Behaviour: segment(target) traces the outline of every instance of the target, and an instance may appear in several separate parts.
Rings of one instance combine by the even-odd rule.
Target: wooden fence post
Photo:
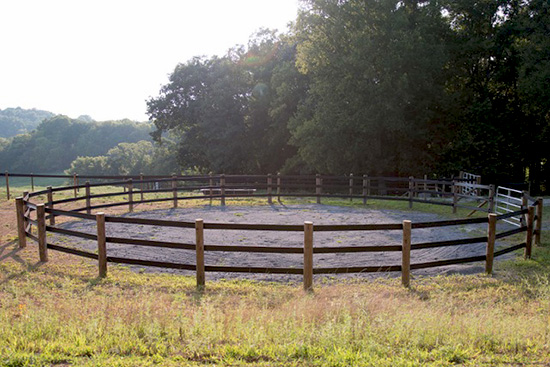
[[[493,213],[488,213],[488,225],[487,238],[486,255],[486,259],[485,270],[487,274],[492,274],[493,267],[494,253],[495,244],[496,238],[496,233],[497,215]]]
[[[538,196],[537,200],[536,213],[537,218],[535,230],[535,245],[540,245],[541,243],[542,220],[543,214],[543,198]]]
[[[173,200],[173,207],[174,209],[178,207],[178,202],[177,179],[176,175],[173,175],[172,178],[172,182]]]
[[[38,237],[39,257],[41,262],[48,262],[47,246],[46,229],[45,212],[45,208],[44,204],[37,204],[37,221]]]
[[[413,205],[414,188],[415,185],[414,178],[413,176],[409,176],[409,187],[408,191],[409,201],[409,209],[412,209]]]
[[[404,287],[410,287],[410,263],[411,241],[411,236],[412,224],[410,220],[403,220],[403,228],[402,251],[402,283]]]
[[[320,174],[316,174],[316,195],[317,199],[316,200],[317,204],[320,204],[321,202],[321,198],[320,196],[322,192],[322,180]]]
[[[106,239],[105,216],[106,215],[102,212],[96,214],[97,237],[98,255],[98,259],[99,277],[104,278],[107,274],[107,260]]]
[[[495,209],[495,202],[496,190],[495,185],[491,184],[490,186],[489,184],[489,195],[488,199],[489,203],[489,213],[494,213]]]
[[[279,171],[277,174],[277,199],[280,204],[281,201],[281,197],[280,199],[281,191],[281,176]]]
[[[143,191],[144,189],[143,182],[144,178],[143,177],[143,173],[140,173],[140,200],[142,203],[144,199],[144,195]]]
[[[134,205],[133,204],[133,181],[131,178],[127,180],[128,194],[128,200],[129,208],[129,212],[133,212]]]
[[[22,194],[23,201],[24,203],[23,207],[24,211],[23,213],[26,215],[30,216],[31,211],[30,210],[26,204],[25,201],[29,200],[29,193],[28,191],[24,191]],[[25,230],[29,225],[29,223],[27,219],[25,218],[23,218],[23,222]],[[46,205],[45,205],[46,207],[48,206]]]
[[[529,201],[528,199],[529,195],[527,191],[523,190],[522,193],[522,199],[521,210],[526,209],[527,209],[529,205]],[[527,214],[523,214],[520,219],[520,226],[525,226],[526,224],[527,218]]]
[[[31,192],[34,192],[34,178],[33,173],[30,174],[31,182]]]
[[[524,253],[524,258],[526,259],[530,259],[531,257],[532,250],[533,234],[533,223],[534,219],[535,209],[532,205],[528,207],[527,222],[526,243],[526,245]]]
[[[18,238],[19,248],[26,248],[26,238],[25,221],[24,217],[25,211],[25,206],[24,202],[23,197],[17,197],[16,200],[17,225],[18,229]]]
[[[77,195],[77,187],[76,189],[77,183],[77,174],[73,174],[73,184],[74,196],[76,199]]]
[[[204,226],[203,219],[196,219],[195,223],[196,237],[196,277],[197,287],[199,290],[203,290],[205,286],[205,276],[204,253]]]
[[[5,172],[6,188],[6,194],[7,200],[10,200],[10,196],[9,179],[9,175],[7,169]]]
[[[427,183],[428,177],[425,173],[424,178],[423,190],[425,191],[423,197],[424,195],[424,199],[427,200],[427,195],[428,187]]]
[[[87,181],[85,183],[85,192],[86,210],[87,214],[91,214],[91,197],[90,199],[91,192],[90,187],[90,183],[91,182]]]
[[[363,189],[362,193],[363,197],[363,204],[366,205],[367,203],[368,187],[369,186],[368,177],[365,173],[363,176]]]
[[[213,182],[212,173],[210,173],[209,176],[209,188],[210,202],[210,206],[212,205],[212,201],[213,189],[212,188],[214,184]]]
[[[268,200],[268,204],[272,204],[272,176],[270,172],[267,176],[267,190]]]
[[[308,221],[304,222],[304,223],[304,246],[303,281],[304,291],[313,291],[313,223]]]
[[[48,208],[50,209],[54,209],[53,198],[53,190],[51,186],[49,186],[47,187],[48,193],[47,191]],[[49,219],[50,225],[55,225],[55,215],[52,213],[50,213]]]
[[[459,186],[456,185],[456,181],[457,180],[453,179],[452,188],[453,197],[452,210],[453,214],[455,214],[457,213],[458,195]]]
[[[221,205],[224,206],[225,206],[225,174],[221,174],[220,179],[220,183],[221,201]]]
[[[350,173],[349,180],[349,190],[350,202],[354,201],[353,200],[353,188],[354,180],[353,173]]]

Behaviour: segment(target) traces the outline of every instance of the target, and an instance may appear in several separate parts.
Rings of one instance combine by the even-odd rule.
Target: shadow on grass
[[[39,261],[32,263],[26,260],[19,256],[19,254],[22,249],[18,247],[18,240],[13,240],[0,246],[0,262],[5,260],[10,259],[16,262],[22,266],[24,270],[9,275],[4,279],[0,281],[0,285],[5,284],[10,281],[18,278],[30,271],[33,271],[39,268],[43,263]]]

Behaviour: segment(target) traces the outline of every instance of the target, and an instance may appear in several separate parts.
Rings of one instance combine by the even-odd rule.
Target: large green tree
[[[304,93],[306,77],[297,72],[295,66],[295,46],[287,39],[278,37],[275,32],[265,30],[258,33],[247,46],[232,48],[225,57],[194,58],[186,63],[178,65],[170,77],[169,83],[162,87],[160,96],[148,101],[148,112],[157,129],[154,136],[160,142],[163,132],[170,132],[178,138],[178,158],[182,168],[197,167],[201,170],[231,173],[262,172],[274,172],[282,167],[286,160],[294,155],[295,150],[288,142],[290,136],[287,126],[288,119],[293,114],[301,100],[300,95]]]
[[[307,100],[292,123],[293,142],[298,147],[300,158],[317,171],[332,173],[366,172],[371,174],[400,175],[424,172],[433,164],[429,154],[431,123],[438,119],[446,72],[445,67],[448,60],[445,46],[448,31],[437,2],[397,1],[359,1],[307,0],[299,17],[296,29],[298,42],[298,65],[301,71],[311,76],[311,86]]]
[[[448,174],[464,169],[483,175],[492,182],[504,177],[522,177],[523,171],[522,139],[524,122],[520,110],[516,85],[518,61],[517,52],[513,46],[517,10],[515,1],[501,1],[483,0],[479,1],[451,0],[443,3],[452,35],[447,46],[451,56],[447,66],[452,72],[446,82],[446,95],[448,99],[445,111],[446,128],[452,133],[444,146],[438,146],[442,157],[437,168],[441,172]]]
[[[531,0],[519,13],[517,25],[518,31],[514,40],[521,62],[518,72],[518,92],[524,119],[529,125],[526,136],[523,140],[527,145],[524,150],[526,159],[525,165],[528,169],[528,176],[533,188],[548,191],[550,187],[550,136],[550,3],[545,0]]]
[[[217,171],[224,170],[242,171],[245,167],[246,155],[244,110],[246,106],[247,76],[227,57],[222,58],[214,57],[210,59],[194,58],[185,64],[178,65],[170,77],[170,83],[164,86],[159,97],[148,101],[148,111],[158,130],[154,136],[158,141],[163,131],[169,131],[179,137],[178,156],[181,164],[209,168]]]
[[[522,182],[527,172],[534,183],[546,181],[548,155],[543,148],[548,142],[549,90],[548,45],[550,22],[548,1],[486,0],[364,1],[306,0],[298,20],[296,30],[299,69],[310,76],[310,88],[306,103],[302,104],[298,115],[291,120],[293,139],[301,160],[318,171],[336,173],[356,171],[378,174],[404,175],[431,172],[448,176],[463,170],[476,172],[492,182]]]
[[[453,35],[449,47],[451,57],[448,66],[453,72],[447,83],[446,95],[450,97],[445,116],[449,130],[454,132],[442,150],[443,154],[438,170],[446,173],[466,169],[483,175],[488,181],[500,183],[523,182],[527,173],[533,185],[534,192],[538,190],[543,180],[547,141],[549,103],[546,97],[550,94],[548,68],[550,20],[547,1],[491,1],[450,0],[443,3]]]

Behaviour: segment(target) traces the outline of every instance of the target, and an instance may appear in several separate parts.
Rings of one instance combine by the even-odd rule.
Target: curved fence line
[[[381,190],[381,184],[371,186],[375,178],[345,177],[345,185],[323,185],[323,180],[328,178],[319,175],[305,177],[315,181],[307,185],[297,185],[301,189],[312,188],[314,192],[282,192],[290,188],[283,184],[283,178],[289,181],[290,177],[277,175],[275,183],[272,175],[238,176],[186,176],[184,180],[174,177],[158,180],[130,180],[105,183],[78,185],[54,188],[26,194],[16,200],[17,215],[20,247],[25,247],[27,237],[37,242],[41,261],[47,261],[47,249],[98,260],[101,276],[105,276],[108,262],[195,271],[197,275],[197,286],[204,287],[204,272],[302,274],[304,278],[304,289],[312,289],[313,274],[361,273],[401,271],[404,286],[408,286],[410,270],[481,261],[485,261],[486,273],[492,273],[493,258],[523,248],[525,258],[530,257],[533,239],[541,231],[537,230],[542,218],[542,200],[537,199],[527,208],[502,215],[491,214],[487,217],[412,223],[408,220],[401,223],[314,225],[309,222],[299,225],[226,223],[204,223],[201,219],[193,222],[110,216],[100,213],[91,215],[93,209],[127,205],[130,213],[137,204],[160,201],[172,201],[175,209],[179,200],[219,200],[223,206],[226,198],[251,197],[264,197],[271,203],[284,197],[316,197],[319,204],[324,197],[343,197],[353,199],[383,198],[389,200],[404,200],[410,202],[425,202],[414,194],[430,192],[432,200],[452,196],[453,202],[435,202],[444,205],[452,205],[455,210],[459,205],[454,201],[462,197],[456,192],[441,192],[425,190],[424,182],[420,191],[412,178],[404,179],[394,178],[384,181],[383,190],[395,192],[404,192],[408,197],[372,195],[371,190]],[[304,233],[304,247],[237,246],[233,245],[204,244],[204,230],[292,231]],[[241,267],[204,265],[204,252],[227,252],[293,254],[303,256],[303,266],[299,268]],[[195,229],[197,242],[192,244],[105,236],[105,223],[116,223]],[[402,230],[402,245],[313,247],[313,232],[371,231],[391,231]],[[111,243],[195,251],[197,260],[195,264],[184,264],[107,256],[106,243]],[[381,252],[402,252],[402,263],[376,266],[319,268],[313,266],[314,254]],[[413,229],[478,224],[488,224],[487,236],[411,244],[411,233]],[[421,249],[466,245],[476,243],[487,243],[487,255],[410,264],[410,252]],[[87,239],[98,242],[98,254],[46,242],[47,232]],[[54,218],[62,216],[94,221],[97,228],[97,234],[93,234],[56,227]],[[526,215],[525,226],[496,234],[496,221],[519,215]],[[525,242],[495,251],[495,240],[518,234],[526,231]],[[115,186],[122,183],[124,191],[110,192],[92,195],[91,188]],[[125,201],[91,205],[91,199],[116,197],[127,196]],[[87,202],[85,207],[69,210],[61,210],[54,205],[83,201]],[[143,194],[168,194],[168,197],[145,199]],[[67,193],[73,197],[54,200],[54,193]],[[388,182],[408,183],[408,187],[389,187]],[[146,184],[160,183],[170,184],[168,188],[159,186],[144,188]],[[47,199],[41,204],[30,202],[31,198],[43,198]],[[263,189],[263,192],[242,193],[238,190]],[[185,185],[188,179],[205,185]],[[325,192],[332,188],[339,188],[341,193]],[[490,189],[489,186],[475,185],[475,189]],[[342,181],[342,177],[327,177],[333,181]],[[180,192],[192,192],[191,196],[179,196]],[[353,179],[360,180],[363,185],[354,185]],[[85,195],[77,195],[79,189],[85,189]],[[356,188],[361,188],[361,195],[353,193]],[[304,181],[304,176],[291,176],[296,179]],[[230,186],[225,179],[229,177],[234,181]],[[248,182],[266,178],[267,182]],[[424,180],[426,184],[435,180]]]

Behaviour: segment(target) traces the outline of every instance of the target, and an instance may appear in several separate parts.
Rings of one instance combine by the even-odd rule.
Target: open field
[[[2,222],[0,253],[0,366],[145,366],[152,365],[175,366],[189,365],[344,366],[486,365],[527,366],[550,365],[550,239],[546,230],[543,236],[543,246],[534,248],[533,260],[514,259],[498,263],[493,277],[481,274],[428,277],[415,277],[411,289],[403,289],[399,279],[329,281],[317,285],[313,294],[305,294],[299,285],[241,280],[220,280],[209,283],[205,293],[196,293],[194,277],[154,273],[137,273],[123,267],[110,266],[107,279],[98,279],[96,263],[51,251],[49,263],[39,264],[36,246],[32,242],[23,250],[16,248],[13,203],[2,199],[0,206]],[[408,210],[397,203],[372,203],[372,207]],[[415,210],[430,211],[430,206],[415,205]],[[153,206],[139,205],[136,210],[151,210]],[[449,212],[449,208],[434,207],[437,212]],[[544,222],[547,227],[549,217],[546,209]],[[331,204],[350,204],[346,202],[326,201]],[[237,203],[255,204],[252,199]]]

